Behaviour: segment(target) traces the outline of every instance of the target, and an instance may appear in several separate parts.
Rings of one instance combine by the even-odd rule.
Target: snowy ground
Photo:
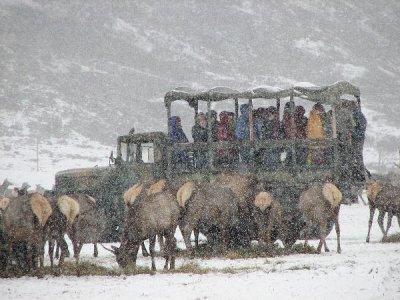
[[[283,256],[271,258],[237,259],[197,259],[193,261],[203,268],[213,269],[206,274],[171,274],[159,272],[155,275],[142,275],[111,277],[85,277],[63,276],[59,277],[47,276],[43,279],[24,277],[16,279],[0,279],[0,299],[106,299],[266,299],[271,297],[281,299],[400,299],[400,244],[380,244],[381,233],[376,223],[373,225],[371,243],[365,243],[369,211],[367,206],[359,204],[351,206],[342,206],[341,212],[342,254],[336,253],[336,236],[333,229],[328,239],[328,244],[332,251],[318,255],[306,254]],[[92,261],[108,267],[117,267],[114,256],[100,247],[98,259],[92,257],[93,245],[84,245],[82,252],[82,260]],[[139,256],[138,265],[150,267],[150,259]],[[188,259],[177,258],[177,267],[192,262]],[[397,221],[389,233],[400,233]],[[156,260],[158,269],[162,268],[164,262],[162,258]],[[183,247],[182,239],[177,232],[179,246]],[[313,241],[315,247],[318,241]]]

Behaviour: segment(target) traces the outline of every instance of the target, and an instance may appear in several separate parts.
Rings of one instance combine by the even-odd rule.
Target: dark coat
[[[174,116],[169,119],[170,133],[170,139],[171,143],[185,143],[189,142],[181,126],[177,124],[178,118],[180,121],[180,117]],[[187,151],[175,149],[172,154],[172,158],[174,162],[183,163],[187,163],[188,161],[188,156]]]
[[[207,128],[202,127],[198,124],[196,123],[192,128],[192,135],[194,142],[207,142],[208,140],[208,133]]]
[[[359,108],[353,111],[353,118],[355,123],[354,130],[352,136],[353,141],[357,143],[364,142],[365,138],[365,134],[367,125],[367,121],[364,115]]]
[[[170,139],[171,143],[186,143],[189,141],[188,140],[181,126],[178,126],[177,124],[178,118],[180,121],[180,118],[176,116],[172,116],[169,121],[170,131]]]
[[[231,142],[236,140],[235,135],[234,128],[231,127],[229,123],[229,113],[225,111],[224,111],[220,113],[220,122],[218,128],[217,134],[217,138],[218,142],[220,142],[231,141]],[[217,154],[218,158],[225,159],[234,159],[237,155],[237,153],[235,149],[219,149],[218,151],[217,149]]]

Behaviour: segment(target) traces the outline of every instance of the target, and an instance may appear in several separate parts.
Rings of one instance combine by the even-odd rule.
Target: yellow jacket
[[[326,138],[326,134],[324,129],[322,117],[320,113],[321,112],[315,111],[317,110],[312,110],[310,113],[309,119],[308,119],[306,131],[308,140],[309,139],[322,139]]]

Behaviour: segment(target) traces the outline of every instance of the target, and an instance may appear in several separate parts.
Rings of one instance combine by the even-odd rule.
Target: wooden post
[[[212,137],[212,133],[211,114],[211,103],[210,99],[207,99],[207,112],[208,118],[207,122],[208,126],[207,130],[208,134],[208,153],[209,158],[208,160],[209,172],[211,172],[213,165],[213,155],[212,144],[213,142]]]
[[[168,102],[167,107],[167,134],[168,132],[167,139],[167,178],[171,178],[172,172],[172,152],[170,138],[171,130],[170,126],[171,110],[171,102]]]
[[[291,130],[291,137],[293,140],[291,143],[292,157],[292,161],[294,166],[296,166],[297,163],[296,158],[296,149],[295,145],[297,142],[297,138],[295,134],[296,133],[295,120],[295,112],[294,93],[293,88],[292,88],[290,96],[290,110],[291,120],[290,124]]]
[[[332,138],[335,139],[335,143],[333,151],[334,159],[334,170],[336,177],[336,181],[338,181],[340,177],[340,174],[338,174],[339,166],[340,162],[339,155],[339,146],[337,138],[337,123],[336,108],[334,104],[332,107]],[[337,96],[336,101],[337,99],[337,103],[339,103],[341,97]]]
[[[248,103],[249,109],[249,125],[250,139],[250,143],[253,143],[254,141],[254,136],[253,119],[253,105],[252,98],[250,98]]]
[[[237,122],[239,111],[238,98],[234,98],[235,106],[235,115],[234,117],[235,121],[235,125]]]
[[[337,138],[337,126],[336,111],[335,106],[332,106],[332,120],[330,120],[332,125],[332,138]]]
[[[195,121],[197,119],[198,113],[198,102],[196,102],[195,106],[194,104],[195,114]]]
[[[276,104],[278,116],[278,120],[280,120],[280,107],[281,105],[280,100],[278,97],[277,100]]]

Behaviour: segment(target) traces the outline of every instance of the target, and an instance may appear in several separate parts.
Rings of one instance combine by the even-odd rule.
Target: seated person
[[[176,116],[172,116],[174,117],[170,117],[169,121],[170,133],[170,141],[172,144],[177,143],[188,143],[188,140],[183,130],[181,125],[181,121],[180,117]],[[172,153],[172,160],[175,164],[177,163],[182,165],[187,166],[188,162],[188,155],[186,151],[184,150],[175,149]]]
[[[282,125],[280,121],[279,121],[277,108],[271,105],[267,110],[267,118],[263,125],[261,133],[261,138],[264,140],[279,140],[283,138]],[[264,150],[262,154],[262,165],[269,167],[273,167],[278,165],[280,161],[280,157],[281,149],[279,148],[269,148]]]
[[[225,111],[220,113],[220,121],[218,126],[217,135],[217,142],[232,142],[236,140],[235,135],[235,130],[233,125],[234,123],[232,118],[229,112]],[[238,161],[238,154],[236,149],[218,149],[216,153],[216,160],[218,164],[225,164],[229,165],[233,163]]]
[[[195,143],[205,143],[209,140],[208,139],[207,119],[204,113],[200,112],[197,116],[195,123],[195,124],[192,128],[192,136]],[[197,168],[203,168],[207,163],[207,150],[195,150],[194,152],[196,169]]]
[[[249,105],[247,104],[242,104],[240,107],[241,114],[238,119],[236,126],[236,136],[237,140],[241,143],[250,141],[250,127],[249,118],[250,120]],[[250,161],[250,150],[249,146],[241,146],[240,153],[241,161],[247,165]],[[253,122],[253,127],[254,141],[258,141],[259,135],[257,128]]]
[[[307,124],[306,131],[308,139],[326,139],[326,134],[324,126],[325,116],[325,110],[322,104],[316,103],[311,111]],[[311,146],[309,149],[308,162],[314,164],[323,164],[325,160],[325,148],[318,146]]]

